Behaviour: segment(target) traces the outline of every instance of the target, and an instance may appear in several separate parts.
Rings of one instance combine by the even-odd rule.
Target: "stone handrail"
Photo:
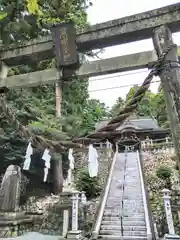
[[[104,194],[102,199],[100,207],[98,212],[97,219],[95,223],[94,228],[92,232],[92,239],[97,239],[100,229],[102,218],[103,218],[104,210],[107,199],[110,187],[113,171],[117,156],[117,152],[115,152],[111,165],[105,188]]]
[[[150,214],[148,204],[147,197],[147,193],[145,189],[145,185],[143,173],[142,164],[140,158],[140,154],[138,150],[137,153],[137,157],[139,169],[140,177],[142,192],[143,201],[145,217],[147,232],[147,238],[148,240],[152,240],[152,239],[154,240],[153,233],[153,224],[150,218]]]

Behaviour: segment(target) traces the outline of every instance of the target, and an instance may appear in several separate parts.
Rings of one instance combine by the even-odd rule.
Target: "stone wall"
[[[104,187],[108,175],[109,169],[110,168],[113,157],[113,153],[111,149],[103,148],[96,148],[98,152],[98,159],[99,165],[98,176],[100,180],[100,185]],[[86,167],[88,168],[88,151],[89,150],[85,149],[84,150],[80,152],[76,152],[75,155],[75,168],[78,169]]]
[[[21,213],[26,212],[26,215],[18,218],[14,220],[8,221],[4,223],[0,221],[0,237],[13,237],[21,235],[25,233],[26,232],[39,232],[43,234],[58,235],[62,235],[63,217],[63,212],[61,208],[59,207],[58,203],[61,197],[59,196],[52,195],[39,199],[35,197],[37,196],[31,197],[29,198],[26,204],[20,207],[20,211]]]
[[[178,215],[178,211],[180,208],[180,185],[179,181],[178,172],[175,168],[176,168],[176,164],[173,151],[167,151],[163,153],[163,151],[159,152],[145,151],[147,152],[142,152],[142,154],[144,169],[148,190],[154,220],[157,225],[157,229],[160,236],[163,236],[167,231],[167,227],[164,209],[163,199],[162,196],[162,192],[163,188],[167,188],[167,182],[164,180],[158,178],[156,174],[156,170],[161,166],[165,166],[169,167],[172,171],[171,182],[171,202],[176,233],[180,233],[180,227]]]
[[[99,147],[98,149],[96,146],[98,153],[99,158],[98,156],[99,168],[98,173],[99,183],[103,190],[102,191],[105,189],[107,179],[109,172],[110,167],[113,159],[114,154],[112,150],[111,149],[103,148]],[[88,238],[88,236],[87,232],[93,227],[93,224],[95,224],[95,221],[98,209],[100,205],[103,194],[103,191],[102,193],[99,197],[87,202],[86,209],[86,225],[88,225],[87,231],[86,233]],[[86,166],[88,170],[88,150],[86,149],[83,150],[85,151],[75,153],[76,159],[75,164],[75,168],[77,169],[86,168]]]
[[[8,237],[21,235],[25,233],[30,231],[35,232],[35,231],[39,232],[43,234],[56,235],[62,235],[63,221],[63,210],[59,204],[58,204],[61,200],[61,196],[56,196],[52,194],[41,197],[37,196],[39,195],[37,191],[41,191],[35,187],[33,191],[34,196],[29,197],[26,203],[20,207],[20,211],[23,211],[32,214],[39,214],[39,221],[26,223],[22,221],[20,224],[7,226],[0,226],[0,237]],[[105,184],[108,174],[109,168],[111,164],[113,154],[109,148],[109,150],[104,148],[98,148],[99,162],[99,170],[98,174],[100,181],[100,185],[103,187]],[[96,211],[100,198],[99,198],[88,201],[85,209],[86,213],[85,219],[86,217],[87,222],[94,222],[94,218]],[[75,158],[75,168],[77,169],[81,168],[88,167],[88,153],[86,149],[82,152],[77,152],[74,154]],[[85,226],[83,217],[81,218],[79,223],[81,227]],[[71,227],[69,225],[69,230]]]

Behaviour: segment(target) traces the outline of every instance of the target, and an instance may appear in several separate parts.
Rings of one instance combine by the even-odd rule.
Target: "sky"
[[[117,98],[120,97],[124,98],[134,83],[140,85],[144,80],[148,73],[148,69],[139,69],[141,70],[114,74],[102,76],[94,77],[89,79],[89,90],[90,98],[94,98],[98,99],[105,104],[110,107],[115,103]],[[151,1],[140,0],[92,0],[93,6],[88,9],[88,20],[91,24],[95,24],[123,17],[158,8],[180,2],[179,1],[171,0],[149,0]],[[104,49],[105,51],[101,54],[99,54],[99,58],[102,59],[118,56],[134,53],[151,50],[153,50],[153,45],[151,39],[136,42],[109,47]],[[173,34],[174,43],[180,46],[180,33]],[[157,92],[158,87],[160,83],[152,83],[150,88],[152,92]],[[153,81],[159,80],[159,78],[154,78]],[[89,59],[91,61],[98,59]]]

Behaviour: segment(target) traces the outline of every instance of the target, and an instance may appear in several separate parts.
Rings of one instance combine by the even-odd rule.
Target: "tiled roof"
[[[154,129],[158,130],[158,129],[160,130],[161,129],[158,125],[156,120],[151,118],[145,117],[141,117],[143,118],[134,118],[126,120],[123,125],[122,125],[116,130],[120,130],[126,126],[130,127],[131,126],[137,129]],[[97,130],[105,126],[108,122],[108,120],[105,120],[100,122],[95,126],[96,130]]]

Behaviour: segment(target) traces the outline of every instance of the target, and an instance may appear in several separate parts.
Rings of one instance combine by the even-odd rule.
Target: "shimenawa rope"
[[[152,70],[145,79],[141,86],[136,92],[130,101],[126,105],[123,109],[121,109],[117,116],[111,119],[106,126],[95,132],[91,134],[86,137],[73,139],[72,141],[56,141],[48,140],[40,136],[34,134],[26,127],[21,124],[13,113],[8,106],[5,99],[5,94],[0,94],[0,108],[5,115],[9,122],[15,124],[17,130],[22,137],[28,140],[31,139],[32,145],[40,150],[44,150],[44,148],[50,148],[52,151],[59,152],[65,151],[66,149],[73,148],[81,148],[85,145],[92,143],[98,142],[104,139],[108,139],[111,134],[111,132],[121,125],[124,121],[127,118],[131,115],[133,111],[137,108],[139,103],[145,95],[145,94],[148,89],[153,78],[153,76],[158,75],[161,69],[161,64],[168,52],[176,45],[171,43],[158,59]]]

